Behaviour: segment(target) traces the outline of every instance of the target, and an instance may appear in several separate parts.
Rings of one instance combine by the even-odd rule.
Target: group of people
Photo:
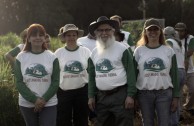
[[[159,126],[178,126],[182,108],[181,105],[182,89],[186,79],[189,92],[189,96],[187,102],[183,107],[192,113],[194,110],[193,106],[194,102],[194,69],[192,57],[194,49],[194,37],[188,34],[187,26],[183,23],[178,23],[174,28],[169,26],[163,29],[158,20],[153,17],[145,21],[141,37],[134,48],[134,43],[131,38],[131,34],[121,29],[121,25],[122,17],[115,15],[109,18],[102,16],[88,26],[88,35],[83,37],[84,31],[80,29],[73,24],[67,24],[59,30],[58,37],[65,46],[58,49],[53,53],[49,50],[46,41],[46,30],[41,24],[31,24],[25,31],[23,50],[17,47],[17,55],[15,51],[16,59],[9,61],[15,61],[14,70],[16,81],[16,86],[19,92],[19,107],[27,126],[88,126],[88,119],[96,118],[95,126],[134,126],[134,111],[138,107],[142,115],[142,122],[144,126],[154,126],[155,120]],[[9,57],[12,53],[7,53],[5,57]]]

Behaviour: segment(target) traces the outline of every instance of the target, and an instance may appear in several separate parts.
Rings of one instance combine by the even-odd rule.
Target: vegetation
[[[68,23],[72,23],[85,31],[85,34],[87,34],[87,29],[89,24],[94,21],[100,16],[104,15],[108,17],[117,14],[124,18],[122,20],[134,20],[143,19],[143,11],[145,16],[144,18],[155,17],[161,19],[165,19],[165,25],[168,26],[168,25],[173,26],[178,22],[181,21],[185,22],[193,35],[194,33],[194,28],[193,24],[194,20],[193,16],[194,6],[194,1],[192,0],[127,0],[123,1],[113,0],[70,0],[72,1],[64,0],[55,0],[57,1],[46,0],[0,0],[0,27],[1,29],[0,34],[5,34],[11,31],[18,34],[24,29],[33,23],[39,23],[45,26],[48,32],[51,36],[55,36],[58,34],[59,28],[63,26]],[[142,5],[143,1],[146,3]]]

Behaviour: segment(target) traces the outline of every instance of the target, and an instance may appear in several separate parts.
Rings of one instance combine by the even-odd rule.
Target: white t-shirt
[[[191,55],[189,58],[189,64],[187,73],[194,73],[194,67],[193,58]],[[194,36],[190,35],[189,35],[187,39],[187,51],[188,49],[188,45],[189,45],[191,41],[190,40],[194,38]],[[181,42],[183,46],[184,48],[185,46],[185,39],[182,39]]]
[[[85,47],[79,46],[80,47],[76,50],[72,51],[67,50],[65,47],[60,48],[55,51],[55,54],[59,60],[60,68],[60,83],[59,87],[63,90],[66,90],[77,89],[85,86],[86,83],[88,83],[88,74],[86,68],[87,70],[88,64],[88,59],[91,53],[89,49]]]
[[[149,48],[145,46],[140,46],[135,49],[134,53],[135,61],[137,62],[138,66],[139,73],[137,79],[136,87],[140,90],[155,90],[166,89],[170,87],[173,87],[169,73],[170,73],[172,58],[175,54],[173,50],[170,46],[166,46],[162,45],[160,47],[156,48]]]
[[[98,53],[97,47],[92,51],[91,58],[96,70],[95,69],[96,75],[95,79],[96,81],[96,85],[99,90],[110,90],[115,88],[116,87],[121,86],[126,84],[127,82],[126,72],[122,62],[123,53],[128,49],[126,46],[118,42],[114,42],[114,44],[109,47],[106,49],[105,49],[103,53]]]
[[[23,81],[30,90],[38,97],[42,97],[46,91],[47,91],[50,86],[51,82],[51,77],[53,69],[53,63],[56,58],[56,57],[51,51],[47,50],[40,54],[34,54],[30,52],[20,52],[16,58],[21,64],[21,72],[23,77]],[[34,107],[34,103],[32,103],[23,98],[22,95],[19,94],[19,104],[20,106],[29,107]],[[52,106],[57,104],[57,99],[56,94],[51,98],[49,100],[45,106]]]
[[[180,68],[185,68],[184,62],[185,56],[185,50],[183,45],[180,47],[177,41],[173,39],[168,39],[165,41],[170,41],[172,43],[172,47],[176,55],[177,63],[177,67]]]
[[[88,38],[87,36],[83,36],[85,37],[78,38],[77,43],[79,45],[86,47],[91,51],[96,47],[96,40]]]

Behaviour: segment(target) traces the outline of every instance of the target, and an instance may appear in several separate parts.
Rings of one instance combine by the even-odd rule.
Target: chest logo
[[[101,73],[107,73],[111,71],[113,69],[114,69],[112,64],[111,61],[110,61],[107,59],[99,59],[101,60],[97,61],[96,66],[96,71],[100,72]]]
[[[165,70],[165,66],[164,63],[162,59],[155,57],[151,57],[153,58],[150,58],[147,60],[146,61],[144,64],[144,70],[158,72],[163,70],[164,68]]]
[[[64,67],[64,72],[72,73],[77,74],[78,74],[84,70],[83,65],[78,61],[73,60],[68,62],[67,62]]]
[[[41,78],[47,75],[48,75],[48,74],[44,66],[40,64],[34,63],[35,64],[32,64],[28,67],[26,68],[25,75],[33,76],[34,77]]]

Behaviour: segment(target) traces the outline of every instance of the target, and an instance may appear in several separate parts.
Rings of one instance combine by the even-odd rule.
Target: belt
[[[119,86],[111,90],[100,90],[99,92],[104,94],[109,95],[117,92],[122,88],[127,86],[126,83],[125,85]]]

